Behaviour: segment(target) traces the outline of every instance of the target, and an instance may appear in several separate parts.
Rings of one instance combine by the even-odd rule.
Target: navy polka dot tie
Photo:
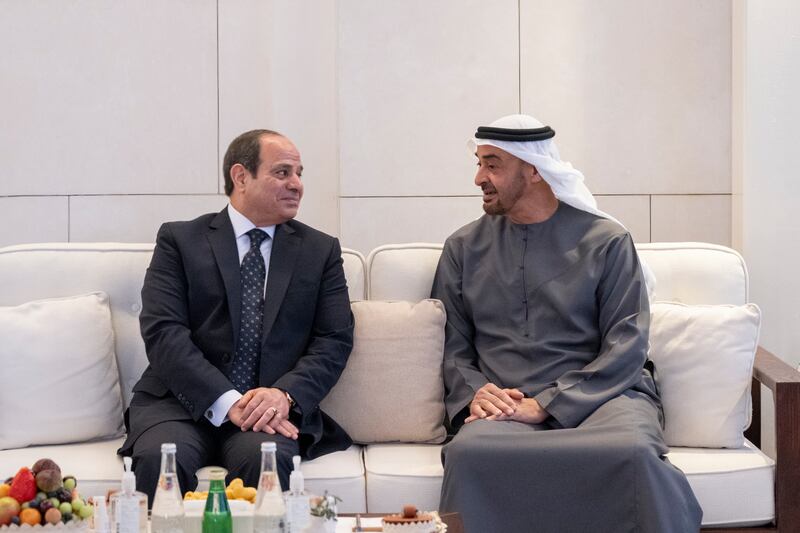
[[[259,359],[261,342],[264,300],[264,286],[266,270],[263,256],[260,250],[260,244],[270,236],[262,230],[255,228],[246,233],[250,239],[250,247],[243,259],[240,267],[242,300],[241,309],[241,322],[237,349],[229,377],[237,391],[243,393],[256,387],[258,382],[257,375],[259,368]]]

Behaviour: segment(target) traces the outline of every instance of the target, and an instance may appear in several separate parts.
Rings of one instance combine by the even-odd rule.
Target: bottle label
[[[310,524],[310,508],[309,497],[301,495],[299,496],[290,496],[287,500],[287,515],[290,526],[291,532],[300,531]]]
[[[118,514],[116,518],[117,526],[117,533],[139,533],[139,501],[135,498],[128,498],[120,497],[118,504]]]

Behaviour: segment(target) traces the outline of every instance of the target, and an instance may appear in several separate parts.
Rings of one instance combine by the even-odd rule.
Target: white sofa
[[[758,531],[773,531],[777,520],[781,531],[800,531],[800,520],[792,502],[800,475],[797,430],[787,411],[800,412],[800,380],[797,373],[773,356],[759,348],[754,376],[776,391],[777,413],[778,465],[748,440],[741,449],[671,448],[670,460],[685,472],[704,510],[704,526],[726,528],[761,525]],[[152,244],[73,243],[12,246],[0,249],[0,306],[13,306],[34,300],[102,291],[109,295],[123,405],[130,401],[132,388],[147,364],[138,324],[141,285],[152,251]],[[396,510],[408,502],[424,509],[437,509],[442,475],[439,444],[380,443],[354,446],[347,450],[304,463],[303,467],[310,491],[328,490],[344,499],[339,509],[344,512],[384,512]],[[747,269],[741,256],[729,248],[699,243],[655,243],[639,245],[638,249],[658,278],[655,299],[695,304],[742,304],[748,301]],[[357,252],[345,249],[343,253],[351,300],[419,300],[427,297],[442,245],[418,243],[382,246],[371,252],[367,259]],[[12,475],[21,465],[31,465],[37,458],[50,457],[79,479],[84,494],[102,493],[118,484],[122,465],[115,453],[123,438],[0,450],[0,475]],[[748,437],[758,444],[759,387],[753,387],[756,413]],[[10,366],[0,360],[0,373]]]

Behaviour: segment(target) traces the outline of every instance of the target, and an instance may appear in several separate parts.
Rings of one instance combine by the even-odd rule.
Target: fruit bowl
[[[88,529],[88,519],[93,515],[93,508],[78,492],[75,476],[63,476],[60,467],[50,459],[40,459],[31,467],[24,466],[13,476],[0,483],[0,527],[1,531],[31,528],[45,528],[80,531]]]

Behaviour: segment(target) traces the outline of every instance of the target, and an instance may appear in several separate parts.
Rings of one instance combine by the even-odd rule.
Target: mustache
[[[485,184],[481,186],[481,188],[483,193],[497,193],[496,188],[488,184]]]

